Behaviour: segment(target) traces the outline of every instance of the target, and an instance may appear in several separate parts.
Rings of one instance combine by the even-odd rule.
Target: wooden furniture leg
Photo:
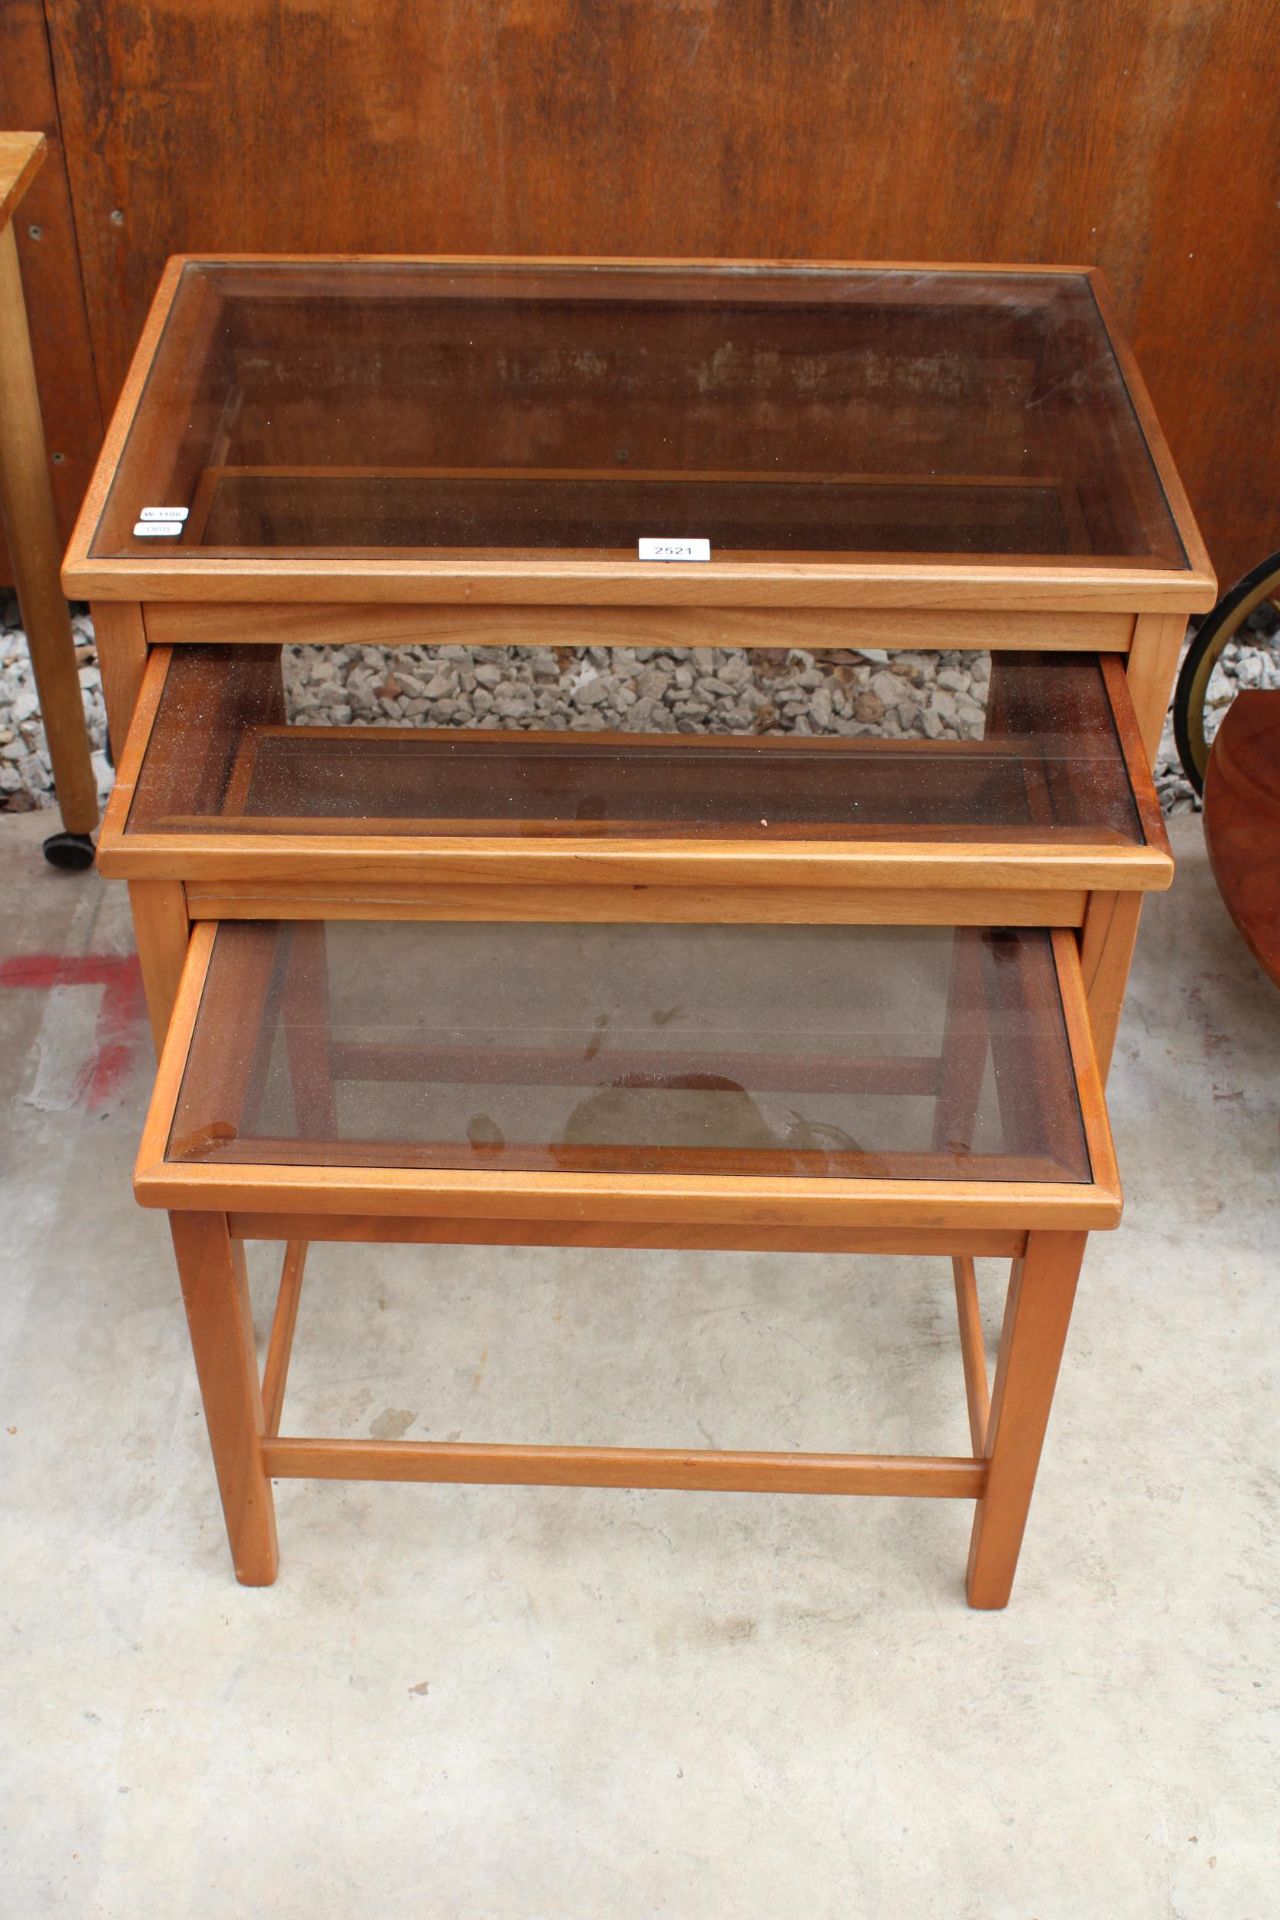
[[[1186,614],[1149,613],[1137,615],[1126,667],[1127,685],[1149,762],[1154,763],[1176,674],[1180,652],[1187,628]]]
[[[952,1262],[966,1395],[974,1457],[983,1458],[990,1411],[990,1398],[986,1367],[985,1341],[974,1259],[969,1253],[953,1255]]]
[[[934,1151],[959,1152],[970,1142],[990,1052],[990,1037],[984,1013],[986,998],[978,929],[955,930],[943,1054],[943,1071],[937,1093],[933,1137]],[[971,1436],[975,1455],[982,1457],[989,1410],[984,1341],[976,1273],[972,1255],[956,1254],[952,1262]],[[957,1013],[968,1015],[968,1025],[957,1028]]]
[[[115,764],[121,766],[128,730],[141,685],[147,656],[147,642],[140,604],[131,602],[121,603],[94,601],[91,605],[110,738]]]
[[[266,1436],[271,1439],[278,1436],[309,1243],[305,1239],[287,1242],[262,1378],[262,1393]]]
[[[967,1594],[971,1607],[1000,1610],[1009,1600],[1087,1237],[1084,1232],[1032,1231],[1024,1255],[1013,1263],[984,1448],[988,1469],[985,1489],[977,1503],[968,1565]]]
[[[68,833],[89,835],[98,823],[97,793],[68,609],[59,578],[60,549],[15,238],[10,222],[0,227],[0,503],[63,824]]]
[[[225,1214],[170,1213],[170,1222],[188,1323],[236,1577],[244,1585],[270,1585],[277,1575],[278,1553],[272,1488],[264,1469],[262,1449],[266,1424],[257,1361],[242,1242],[231,1240]]]
[[[154,1047],[160,1057],[189,944],[190,929],[185,890],[180,881],[158,880],[138,880],[129,882],[130,902]]]
[[[1093,893],[1089,896],[1081,936],[1081,966],[1086,985],[1097,1062],[1104,1086],[1109,1072],[1141,915],[1142,895]],[[1186,627],[1184,615],[1144,614],[1136,618],[1131,648],[1126,663],[1127,686],[1148,759],[1154,765]]]
[[[1089,895],[1080,938],[1081,965],[1086,987],[1097,1062],[1104,1085],[1108,1075],[1139,925],[1143,895],[1135,893],[1114,894],[1096,891]],[[1126,661],[1126,683],[1148,761],[1154,764],[1186,628],[1184,616],[1142,615],[1136,618],[1131,650]]]
[[[1143,895],[1134,893],[1114,894],[1095,892],[1089,896],[1080,937],[1081,969],[1086,989],[1095,1056],[1104,1087],[1109,1073],[1139,926]]]

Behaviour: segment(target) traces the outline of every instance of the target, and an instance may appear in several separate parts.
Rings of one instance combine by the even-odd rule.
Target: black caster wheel
[[[95,851],[91,837],[87,834],[72,833],[64,830],[49,836],[43,843],[44,856],[51,865],[66,871],[83,871],[94,865]]]

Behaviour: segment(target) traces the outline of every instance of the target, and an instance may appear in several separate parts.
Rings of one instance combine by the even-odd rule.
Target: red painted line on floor
[[[86,986],[103,988],[95,1029],[95,1050],[77,1077],[77,1096],[82,1104],[94,1109],[108,1103],[125,1082],[132,1068],[138,1036],[145,1029],[146,1013],[139,960],[137,954],[72,956],[44,953],[8,957],[0,962],[0,987],[48,991],[57,986]]]
[[[58,985],[109,985],[123,974],[131,973],[141,980],[137,955],[70,956],[45,953],[9,957],[0,962],[0,987],[15,987],[47,990]]]

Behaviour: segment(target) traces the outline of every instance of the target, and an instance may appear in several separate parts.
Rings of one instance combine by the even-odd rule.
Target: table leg
[[[129,883],[130,904],[156,1058],[161,1054],[189,945],[191,926],[187,910],[185,887],[177,880],[136,880]]]
[[[136,704],[147,660],[147,642],[140,604],[135,602],[108,602],[94,600],[91,607],[109,734],[115,766],[119,767],[123,761],[128,730]]]
[[[1110,894],[1094,892],[1089,895],[1080,939],[1082,975],[1085,983],[1097,1065],[1104,1087],[1108,1076],[1139,926],[1143,897],[1142,893]]]
[[[1013,1263],[985,1443],[988,1474],[985,1491],[977,1504],[968,1566],[967,1593],[971,1607],[1001,1609],[1009,1600],[1087,1237],[1084,1232],[1032,1231],[1024,1255]]]
[[[1177,671],[1180,653],[1187,629],[1186,614],[1147,613],[1136,616],[1133,636],[1126,664],[1127,686],[1150,765],[1154,764]]]
[[[68,609],[59,581],[60,549],[15,239],[10,223],[0,228],[0,502],[62,819],[67,833],[87,836],[98,823],[97,793]]]
[[[170,1221],[188,1323],[236,1577],[244,1585],[270,1585],[277,1575],[278,1555],[272,1488],[261,1461],[265,1422],[242,1242],[231,1240],[225,1214],[170,1213]]]

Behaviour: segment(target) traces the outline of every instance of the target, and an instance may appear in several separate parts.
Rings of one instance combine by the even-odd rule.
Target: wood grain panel
[[[601,9],[585,0],[442,0],[428,9],[407,0],[159,0],[142,10],[124,0],[46,0],[104,404],[113,400],[166,254],[220,249],[659,254],[813,258],[1095,261],[1106,270],[1220,571],[1229,578],[1274,543],[1274,495],[1255,450],[1280,438],[1276,338],[1257,278],[1274,251],[1277,147],[1272,131],[1275,11],[1269,0],[1213,0],[1172,10],[1151,0],[1097,1],[1047,17],[1029,0],[978,0],[964,8],[821,0],[801,9],[758,0],[700,0]]]
[[[227,644],[352,645],[634,646],[855,648],[861,645],[1021,650],[1031,642],[1046,649],[1125,652],[1130,644],[1135,618],[1127,613],[1041,611],[1033,616],[991,609],[970,613],[888,608],[618,607],[280,603],[146,603],[142,610],[151,645]]]
[[[60,537],[66,541],[94,466],[103,428],[81,281],[79,251],[63,150],[42,0],[5,0],[0,7],[0,126],[44,132],[48,145],[44,163],[25,192],[15,228]],[[0,580],[12,581],[10,561],[0,534]]]

